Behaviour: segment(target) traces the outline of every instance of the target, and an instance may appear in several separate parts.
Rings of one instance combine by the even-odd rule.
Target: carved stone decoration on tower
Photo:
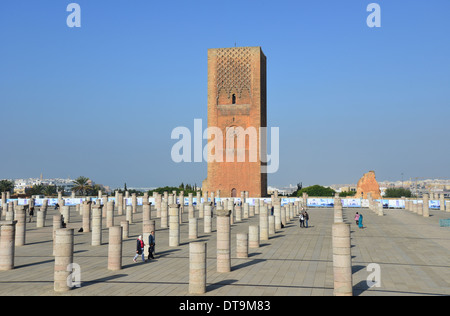
[[[249,47],[240,47],[235,49],[218,49],[217,52],[217,88],[218,94],[225,93],[229,99],[232,97],[232,92],[235,91],[241,99],[243,91],[250,94],[251,84],[251,76],[250,51]]]

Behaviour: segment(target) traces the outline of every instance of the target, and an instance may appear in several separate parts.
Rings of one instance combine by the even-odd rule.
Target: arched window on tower
[[[236,96],[234,93],[232,96],[232,104],[236,104]]]

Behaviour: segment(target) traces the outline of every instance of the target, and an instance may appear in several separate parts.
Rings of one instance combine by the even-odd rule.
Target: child
[[[356,223],[357,226],[359,223],[359,218],[360,216],[358,212],[357,211],[354,219]]]

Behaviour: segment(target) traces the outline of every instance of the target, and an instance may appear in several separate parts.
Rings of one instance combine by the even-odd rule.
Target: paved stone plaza
[[[82,224],[81,216],[75,213],[75,208],[71,208],[71,221],[67,228],[75,228],[74,262],[81,267],[81,286],[65,293],[55,293],[53,289],[54,259],[52,255],[52,215],[58,212],[49,207],[45,228],[36,228],[36,217],[32,223],[27,223],[26,245],[15,248],[15,269],[8,271],[0,271],[0,295],[105,295],[109,296],[130,295],[175,296],[189,295],[189,261],[188,214],[185,210],[181,227],[180,246],[169,248],[169,229],[161,229],[156,218],[156,259],[146,263],[131,261],[135,253],[136,239],[142,232],[142,214],[140,206],[130,227],[130,235],[123,243],[123,270],[110,272],[107,268],[108,248],[108,231],[105,218],[103,222],[103,245],[91,247],[91,233],[77,233]],[[368,209],[344,209],[344,219],[351,224],[351,234],[354,295],[370,296],[377,295],[450,295],[450,228],[439,228],[439,219],[450,218],[450,212],[431,211],[431,216],[426,218],[404,210],[385,210],[385,216],[381,217]],[[258,224],[258,215],[232,225],[231,238],[232,269],[230,273],[218,273],[216,267],[216,229],[214,216],[212,233],[203,234],[203,219],[198,222],[199,240],[207,242],[207,296],[264,296],[333,295],[333,269],[331,243],[331,228],[333,221],[333,209],[309,209],[310,228],[300,229],[297,221],[293,221],[270,237],[270,241],[262,241],[259,248],[249,248],[249,258],[239,260],[236,255],[236,233],[248,232],[249,224]],[[381,273],[381,287],[368,288],[366,280],[370,273],[366,268],[371,263],[379,264]],[[364,215],[364,229],[358,229],[353,220],[356,210]],[[124,215],[115,217],[116,225],[126,219]],[[152,220],[156,217],[156,212],[152,210]]]

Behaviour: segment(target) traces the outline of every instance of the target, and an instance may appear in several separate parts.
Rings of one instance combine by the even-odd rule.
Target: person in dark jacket
[[[155,251],[155,235],[154,231],[152,231],[149,236],[149,242],[148,240],[149,245],[148,256],[148,260],[153,259],[154,259],[153,253],[154,255]]]
[[[32,222],[32,220],[34,213],[34,206],[31,206],[29,212],[29,222]]]
[[[143,263],[144,262],[146,262],[144,255],[144,247],[145,245],[143,239],[142,241],[142,236],[139,236],[137,240],[136,254],[134,258],[133,259],[134,262],[138,262],[136,260],[139,255],[141,255]]]

